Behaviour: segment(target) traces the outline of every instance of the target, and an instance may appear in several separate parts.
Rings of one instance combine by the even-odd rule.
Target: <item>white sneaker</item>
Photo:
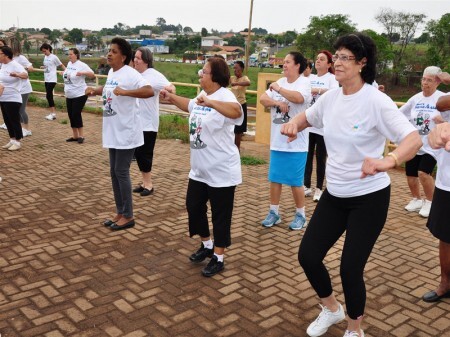
[[[22,129],[23,136],[24,138],[26,137],[32,134],[31,133],[31,132],[23,128]]]
[[[315,189],[315,192],[313,197],[313,201],[319,201],[322,194],[322,191],[319,189]]]
[[[307,334],[312,337],[317,337],[325,334],[329,327],[335,324],[339,323],[345,319],[345,315],[344,310],[341,304],[339,304],[339,308],[336,312],[332,312],[325,306],[320,305],[322,309],[321,313],[319,315],[314,322],[311,323],[307,329]]]
[[[7,127],[5,123],[4,122],[1,126],[0,124],[0,128],[3,129],[7,130]]]
[[[54,120],[56,119],[56,115],[55,113],[51,113],[45,117],[45,119],[50,120]]]
[[[409,205],[405,206],[405,209],[410,212],[415,212],[420,211],[423,205],[423,203],[422,199],[413,198],[408,204]]]
[[[419,212],[419,216],[420,215],[423,217],[427,218],[429,215],[432,203],[431,201],[425,199],[421,208]]]
[[[310,188],[306,188],[304,189],[305,197],[307,197],[311,196],[312,192],[312,189]]]
[[[32,131],[30,130],[26,130],[26,134],[27,136],[31,136],[32,135]]]
[[[9,150],[7,151],[15,151],[20,149],[21,147],[20,142],[19,144],[15,143],[7,149]]]
[[[3,149],[7,149],[13,145],[14,144],[11,140],[10,142],[3,146],[2,147]]]
[[[360,328],[360,332],[359,336],[357,331],[352,331],[346,330],[346,331],[343,337],[365,337],[364,331],[361,329]]]

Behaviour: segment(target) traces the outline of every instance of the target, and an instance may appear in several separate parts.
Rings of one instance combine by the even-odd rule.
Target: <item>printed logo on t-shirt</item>
[[[413,120],[414,124],[420,135],[427,135],[434,126],[434,122],[430,116],[435,115],[436,111],[436,106],[428,103],[423,103],[421,102],[416,104],[414,109],[417,111],[417,116]]]
[[[112,108],[112,91],[106,90],[102,96],[103,102],[103,117],[109,117],[114,116],[117,114]]]
[[[189,131],[190,137],[190,148],[193,149],[203,149],[207,147],[207,145],[201,140],[202,126],[202,118],[195,115],[193,115],[190,122],[190,127]]]
[[[70,78],[70,74],[66,72],[66,73],[63,74],[63,79],[65,84],[72,84],[72,82]]]

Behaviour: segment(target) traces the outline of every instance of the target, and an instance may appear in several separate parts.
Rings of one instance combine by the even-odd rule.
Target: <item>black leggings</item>
[[[205,183],[189,179],[186,201],[186,205],[188,213],[189,232],[191,237],[195,235],[205,238],[210,236],[207,213],[207,201],[210,201],[212,216],[214,243],[216,247],[225,248],[231,245],[231,224],[234,201],[235,186],[225,187],[211,187]]]
[[[151,131],[144,131],[144,144],[135,150],[135,157],[140,171],[146,173],[151,172],[152,168],[153,158],[154,149],[157,136],[157,132]]]
[[[363,274],[365,266],[375,243],[383,228],[386,220],[390,197],[390,186],[381,190],[361,196],[346,198],[334,197],[325,190],[315,210],[301,242],[298,255],[299,261],[310,283],[320,298],[325,298],[331,295],[333,291],[329,274],[323,262],[328,251],[346,231],[346,235],[343,246],[341,259],[340,272],[348,316],[352,319],[356,319],[364,314],[366,298],[366,292]]]
[[[306,188],[311,188],[311,177],[313,169],[313,162],[314,152],[316,155],[316,187],[322,190],[324,181],[326,165],[327,156],[327,152],[323,136],[310,132],[309,135],[309,146],[306,165],[305,171],[304,184]]]
[[[48,100],[49,107],[55,107],[54,99],[53,98],[53,91],[56,85],[56,83],[52,82],[45,82],[46,96],[47,102]]]
[[[82,112],[88,97],[87,95],[83,95],[75,98],[66,98],[66,104],[69,118],[70,122],[71,128],[83,128]]]
[[[20,113],[19,113],[22,103],[16,102],[0,102],[1,111],[3,116],[4,122],[7,127],[8,134],[11,139],[14,138],[18,141],[23,138],[22,128],[20,122]]]

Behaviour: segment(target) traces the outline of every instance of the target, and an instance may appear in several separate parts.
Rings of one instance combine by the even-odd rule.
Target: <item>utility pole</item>
[[[248,30],[247,41],[245,51],[245,74],[249,73],[248,72],[249,60],[249,56],[251,40],[251,26],[252,20],[253,4],[253,0],[251,0],[250,8],[249,25]]]

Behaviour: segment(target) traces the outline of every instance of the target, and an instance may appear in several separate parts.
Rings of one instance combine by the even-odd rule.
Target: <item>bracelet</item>
[[[388,156],[392,156],[390,157],[394,158],[396,166],[400,166],[399,159],[398,161],[398,156],[393,152],[391,152],[386,155]]]
[[[282,88],[281,86],[278,91],[279,94]]]

